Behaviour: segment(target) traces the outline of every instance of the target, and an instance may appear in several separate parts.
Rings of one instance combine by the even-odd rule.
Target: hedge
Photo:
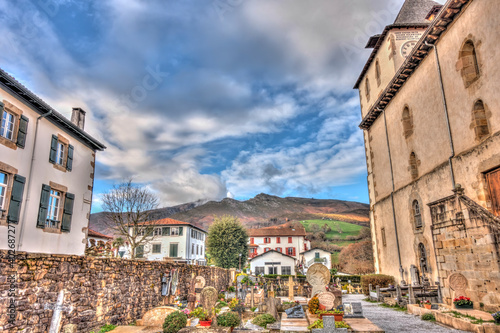
[[[290,276],[295,277],[294,275],[283,275],[271,274],[270,274],[262,276],[265,278],[276,279],[279,275],[280,279],[288,279]],[[306,277],[305,275],[297,274],[297,278],[301,279],[305,279]]]
[[[385,288],[392,284],[393,285],[395,284],[395,280],[393,276],[386,275],[380,274],[371,274],[367,275],[363,275],[361,278],[361,285],[363,292],[365,295],[369,295],[369,284],[371,284],[373,289],[375,289],[377,285],[381,287],[381,288]]]
[[[348,283],[348,281],[351,281],[351,283],[360,283],[361,277],[361,275],[335,275],[332,277],[334,282],[335,282],[337,278],[339,278],[341,282]]]

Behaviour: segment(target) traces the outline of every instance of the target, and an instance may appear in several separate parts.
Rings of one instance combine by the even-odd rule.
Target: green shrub
[[[361,275],[332,275],[332,280],[335,282],[338,277],[342,283],[348,283],[348,281],[351,281],[352,284],[356,283],[360,283],[361,279]]]
[[[165,319],[163,326],[163,332],[166,333],[176,333],[183,328],[186,327],[187,321],[187,315],[180,311],[176,311],[169,314]]]
[[[375,289],[377,285],[381,287],[381,288],[385,288],[392,284],[393,286],[395,283],[394,277],[388,275],[378,274],[368,274],[370,275],[365,275],[361,276],[361,287],[365,295],[369,295],[369,284],[372,284],[372,288]]]
[[[222,314],[217,317],[217,323],[219,326],[230,327],[236,327],[240,325],[241,321],[238,315],[234,312],[227,312]]]
[[[216,306],[217,309],[221,309],[221,308],[229,306],[228,305],[228,303],[224,301],[219,301]]]
[[[228,288],[228,292],[235,292],[236,290],[234,286],[229,286]]]
[[[218,299],[220,300],[222,300],[220,299],[225,300],[225,294],[223,293],[219,293],[218,295]]]
[[[308,303],[309,312],[312,314],[316,314],[319,308],[319,299],[316,295],[315,297],[312,297]]]
[[[268,314],[263,314],[256,316],[252,321],[253,324],[266,328],[267,324],[274,323],[276,320],[272,315]]]
[[[434,315],[431,313],[426,313],[421,316],[422,321],[423,320],[428,321],[434,321],[436,320]]]

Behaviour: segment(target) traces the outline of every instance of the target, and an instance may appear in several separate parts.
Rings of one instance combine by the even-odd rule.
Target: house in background
[[[164,219],[144,222],[143,225],[151,226],[153,233],[150,241],[136,248],[136,258],[144,258],[148,260],[169,260],[181,263],[185,263],[199,265],[206,265],[205,252],[206,252],[205,243],[207,232],[204,230],[192,224],[167,218]],[[130,258],[130,248],[125,248],[124,258]],[[130,228],[130,233],[134,232],[134,228]]]
[[[310,243],[306,238],[306,229],[300,224],[287,223],[281,225],[256,229],[249,229],[247,230],[249,237],[249,259],[253,258],[259,255],[272,250],[285,254],[298,260],[300,251],[307,251],[310,247]]]
[[[0,234],[7,235],[7,229],[15,231],[15,250],[30,252],[83,255],[86,247],[86,231],[88,226],[92,200],[96,152],[104,150],[105,146],[84,131],[85,119],[85,111],[80,108],[73,108],[71,121],[56,111],[6,72],[0,68]],[[0,237],[0,249],[9,249],[8,237]]]
[[[308,268],[315,263],[321,263],[327,267],[328,269],[332,269],[331,262],[331,252],[319,248],[315,248],[300,253],[301,258],[300,259],[301,267],[302,265],[303,274],[306,274]]]
[[[87,246],[90,246],[91,244],[91,240],[94,240],[96,245],[99,241],[101,241],[105,243],[113,240],[113,238],[112,236],[108,236],[104,234],[100,233],[89,228],[87,232]]]
[[[296,258],[275,250],[269,250],[265,252],[255,256],[249,259],[250,269],[252,274],[259,275],[275,274],[280,275],[295,275],[295,268],[297,260]]]

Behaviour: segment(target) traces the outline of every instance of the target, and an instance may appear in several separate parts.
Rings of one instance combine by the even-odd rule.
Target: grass
[[[483,323],[488,322],[495,322],[494,320],[486,321],[482,320],[484,319],[477,318],[473,316],[467,315],[469,314],[464,314],[457,311],[448,311],[443,313],[450,314],[456,318],[466,318],[470,320],[472,324],[482,325]]]
[[[326,224],[333,230],[325,234],[327,239],[339,238],[344,239],[349,236],[358,236],[359,232],[363,227],[358,225],[340,221],[320,220],[307,220],[301,222],[306,229],[306,231],[310,232],[310,225],[317,224],[320,228]],[[354,241],[345,241],[346,244],[339,244],[345,242],[335,242],[340,246],[344,246],[349,244]],[[342,233],[338,231],[339,225]]]
[[[395,305],[391,305],[384,303],[383,303],[379,305],[386,308],[390,308],[397,311],[405,312],[407,311],[406,307],[402,307],[397,304]]]

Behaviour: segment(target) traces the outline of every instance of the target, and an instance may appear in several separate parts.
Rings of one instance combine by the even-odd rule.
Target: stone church
[[[387,26],[381,33],[370,38],[366,47],[373,50],[355,85],[359,92],[362,116],[360,127],[364,132],[371,213],[372,234],[376,271],[393,276],[402,284],[425,285],[440,285],[444,302],[451,304],[454,297],[464,295],[472,299],[475,308],[497,310],[500,300],[500,97],[497,85],[500,81],[500,47],[496,43],[500,41],[500,21],[497,1],[485,0],[449,0],[444,5],[428,0],[406,0],[394,23]]]

